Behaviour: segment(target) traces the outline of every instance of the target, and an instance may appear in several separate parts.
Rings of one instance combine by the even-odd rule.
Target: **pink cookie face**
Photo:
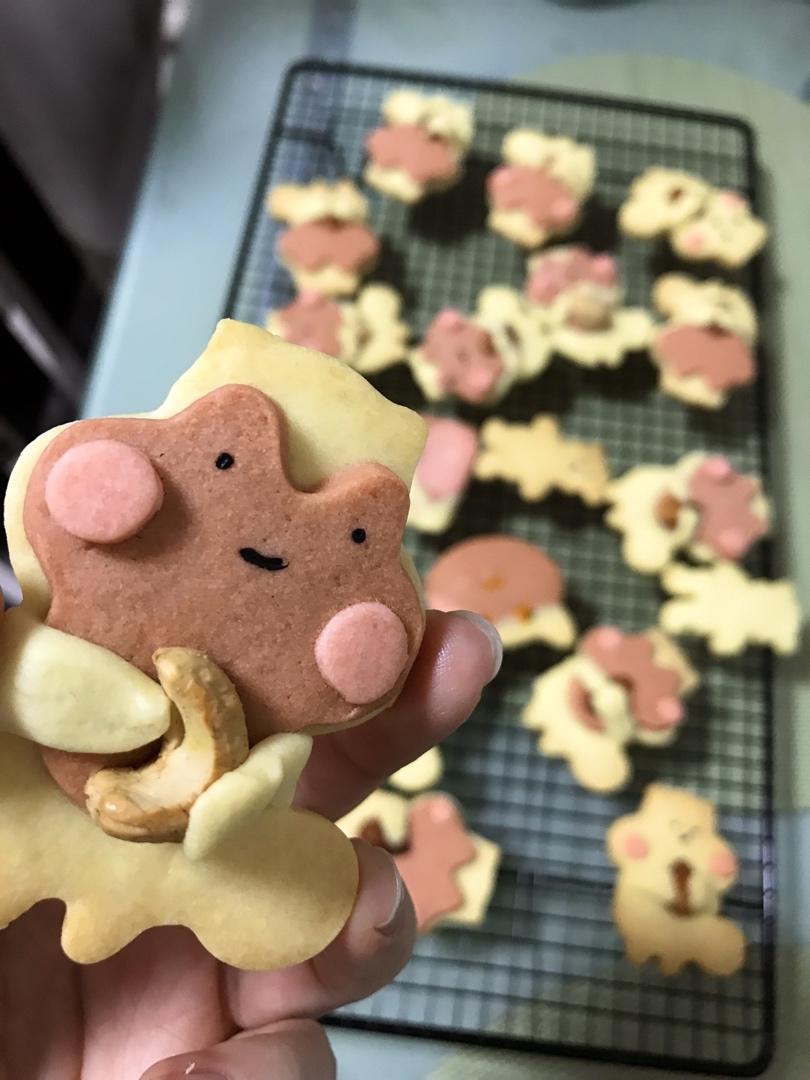
[[[116,544],[134,537],[155,515],[163,503],[163,488],[159,477],[148,456],[135,447],[113,439],[97,439],[72,447],[61,456],[49,473],[45,489],[45,501],[50,514],[66,532],[77,539],[95,543]]]
[[[400,546],[408,509],[407,489],[393,473],[376,464],[358,465],[336,474],[314,493],[292,488],[284,471],[284,418],[272,401],[254,387],[235,385],[221,387],[169,419],[112,418],[77,422],[58,435],[44,451],[29,481],[24,510],[25,530],[52,588],[47,624],[107,648],[153,676],[152,652],[168,644],[204,651],[233,680],[245,709],[251,744],[274,733],[355,723],[396,695],[419,645],[423,622],[418,596],[401,563]],[[88,542],[69,529],[56,496],[48,500],[49,485],[62,492],[56,467],[79,452],[92,454],[99,439],[132,447],[158,476],[164,495],[161,507],[129,540]],[[146,504],[139,487],[132,496],[140,518]],[[120,532],[121,511],[115,508],[112,532]],[[82,521],[93,517],[85,506]]]
[[[375,261],[379,253],[379,241],[372,231],[365,225],[355,222],[347,222],[330,219],[324,219],[290,227],[280,237],[278,247],[281,257],[292,266],[312,272],[333,264],[350,273],[360,274]]]
[[[726,458],[710,457],[705,460],[689,478],[688,491],[690,501],[700,512],[696,538],[714,551],[721,558],[734,560],[742,558],[767,531],[768,523],[764,514],[755,508],[755,502],[760,496],[759,485],[751,478],[736,472]]]
[[[683,720],[684,712],[679,694],[681,688],[680,677],[674,670],[660,666],[655,661],[653,644],[645,634],[625,634],[615,626],[597,627],[584,636],[580,643],[580,651],[601,668],[608,677],[620,683],[629,692],[631,716],[640,727],[652,731],[662,731],[676,726]]]
[[[572,227],[579,213],[580,203],[566,186],[544,169],[515,165],[505,165],[497,168],[488,176],[487,185],[490,198],[495,209],[509,211],[522,211],[539,227],[559,232]]]
[[[483,404],[492,393],[504,369],[504,362],[486,330],[451,309],[445,309],[429,326],[423,342],[422,349],[425,359],[438,368],[440,386],[445,393],[473,404]]]
[[[373,131],[366,139],[366,149],[373,162],[385,169],[401,169],[412,177],[417,183],[424,184],[453,179],[458,169],[458,159],[449,143],[439,136],[430,134],[420,126],[403,124],[383,127]]]
[[[460,497],[469,483],[478,447],[478,436],[476,430],[469,425],[452,419],[425,416],[428,427],[427,441],[416,470],[416,478],[428,497],[435,500]]]
[[[675,325],[664,329],[657,334],[655,341],[655,354],[661,364],[681,378],[696,376],[705,381],[713,390],[724,392],[750,383],[756,377],[756,365],[751,349],[741,337],[716,326]]]
[[[333,300],[312,292],[303,292],[292,303],[278,312],[278,318],[283,327],[285,340],[299,345],[317,350],[336,357],[340,355],[340,330],[342,323],[341,307]]]

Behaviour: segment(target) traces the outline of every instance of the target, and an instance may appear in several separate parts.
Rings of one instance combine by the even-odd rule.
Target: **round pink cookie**
[[[45,503],[52,518],[69,534],[81,540],[101,544],[117,544],[132,537],[151,520],[161,507],[163,500],[163,485],[148,456],[129,444],[111,439],[97,439],[73,446],[58,459],[48,475],[45,487]]]
[[[384,605],[376,602],[362,602],[345,608],[333,616],[321,632],[315,644],[315,660],[323,677],[349,704],[360,705],[369,704],[381,698],[394,687],[404,668],[408,658],[408,642],[406,629],[397,615]]]

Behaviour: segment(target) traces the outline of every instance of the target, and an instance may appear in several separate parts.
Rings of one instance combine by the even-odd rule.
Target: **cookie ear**
[[[78,539],[97,544],[117,544],[132,537],[151,520],[161,507],[164,493],[161,481],[149,457],[138,448],[114,439],[97,439],[74,445],[63,453],[52,467],[46,480],[44,497],[48,512],[61,528]]]

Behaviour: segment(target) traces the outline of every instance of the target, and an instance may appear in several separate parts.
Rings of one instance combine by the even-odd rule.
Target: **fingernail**
[[[161,1073],[153,1077],[149,1077],[149,1080],[230,1080],[223,1072],[209,1070],[204,1068],[198,1069],[193,1062],[183,1068],[165,1073]]]
[[[487,640],[490,646],[492,654],[492,672],[487,682],[493,681],[501,669],[503,657],[503,645],[501,637],[493,624],[478,613],[466,610],[459,610],[452,613],[463,618],[480,630]]]
[[[390,890],[392,895],[392,900],[389,912],[382,922],[375,926],[376,931],[385,936],[394,936],[401,927],[406,907],[405,901],[406,897],[405,886],[394,861],[389,856],[389,861],[391,876]]]

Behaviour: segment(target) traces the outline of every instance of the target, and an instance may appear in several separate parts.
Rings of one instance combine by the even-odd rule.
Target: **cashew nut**
[[[248,756],[248,739],[243,710],[235,689],[225,674],[201,653],[191,649],[177,647],[158,650],[153,657],[159,680],[166,695],[174,704],[170,725],[157,758],[140,768],[107,768],[95,773],[86,783],[87,808],[94,821],[109,835],[131,841],[161,842],[182,840],[188,824],[190,810],[198,796],[223,774],[239,766]]]

